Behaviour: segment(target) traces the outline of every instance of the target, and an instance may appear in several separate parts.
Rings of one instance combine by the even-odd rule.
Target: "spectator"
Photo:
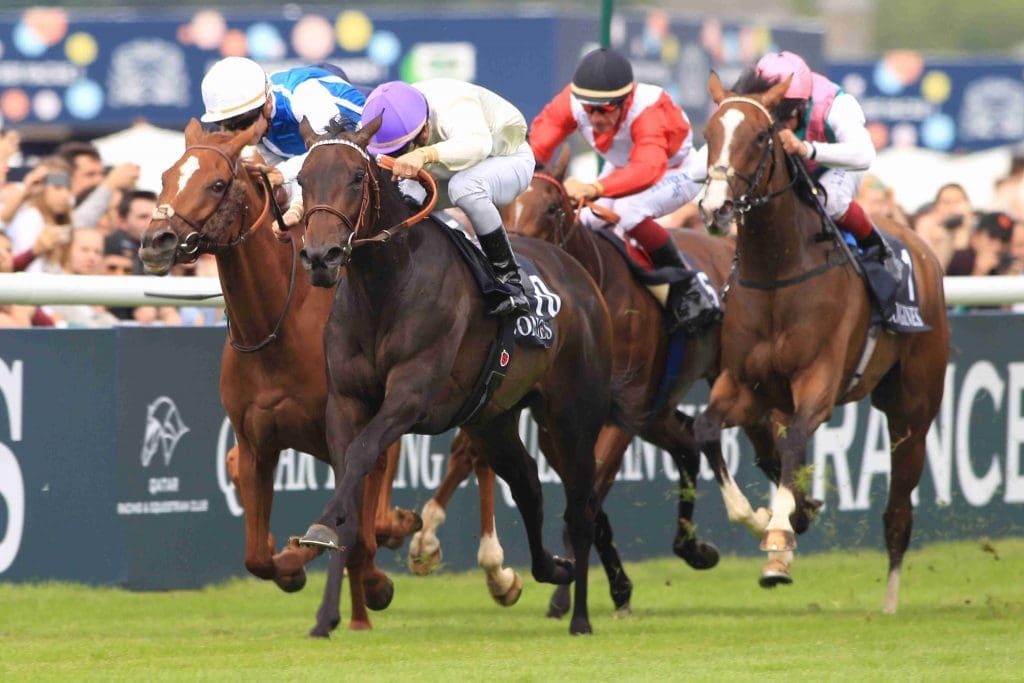
[[[937,213],[933,211],[926,211],[918,215],[914,223],[914,230],[930,247],[940,262],[944,272],[948,269],[949,264],[954,252],[952,231],[947,229]]]
[[[1013,219],[1003,212],[993,212],[980,215],[968,248],[955,251],[947,269],[947,275],[980,276],[998,274],[1008,266],[1009,255],[1008,250],[1013,228]]]
[[[60,227],[61,237],[46,253],[36,253],[40,257],[27,269],[35,271],[59,272],[62,253],[70,240],[70,219],[72,205],[67,164],[59,157],[49,157],[44,159],[26,175],[23,184],[9,184],[4,190],[0,208],[0,227],[4,227],[13,244],[14,253],[19,255],[39,247],[38,240],[46,227]]]
[[[910,222],[896,202],[893,190],[882,182],[878,177],[869,173],[864,176],[858,193],[855,199],[860,203],[869,216],[882,216],[896,221],[909,227]]]
[[[142,190],[129,190],[124,192],[117,210],[118,223],[115,231],[106,238],[105,253],[118,252],[132,260],[135,274],[143,274],[143,269],[139,254],[142,236],[149,224],[157,203],[156,193]]]
[[[954,248],[960,250],[968,248],[975,222],[974,212],[967,193],[961,185],[954,183],[949,183],[939,188],[933,203],[933,207],[939,218],[947,228],[953,231]]]
[[[104,178],[102,161],[99,152],[92,143],[78,142],[67,142],[57,149],[57,154],[64,158],[70,167],[71,179],[70,184],[76,207],[73,216],[73,223],[77,226],[97,226],[108,209],[114,192],[132,188],[138,179],[140,169],[138,165],[133,163],[121,164],[110,169]]]
[[[103,237],[101,232],[94,228],[83,228],[73,232],[70,246],[62,263],[64,274],[93,275],[99,272],[103,256]],[[58,326],[75,327],[108,327],[117,324],[117,318],[103,306],[82,304],[50,305],[49,312],[58,322]]]
[[[14,304],[0,304],[0,328],[24,328],[36,326],[43,327],[52,327],[54,323],[50,317],[41,311],[38,307]],[[4,232],[0,231],[0,273],[12,273],[14,259],[11,240]]]

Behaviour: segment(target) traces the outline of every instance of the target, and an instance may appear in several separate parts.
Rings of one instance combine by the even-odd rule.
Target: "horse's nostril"
[[[155,235],[152,241],[152,247],[159,252],[163,252],[172,251],[178,247],[178,237],[175,232],[168,230],[159,233]]]
[[[324,258],[324,262],[329,265],[335,265],[340,264],[344,253],[344,250],[339,246],[332,246],[327,252]]]
[[[299,253],[300,260],[306,270],[311,269],[312,265],[312,261],[306,249],[301,249]]]

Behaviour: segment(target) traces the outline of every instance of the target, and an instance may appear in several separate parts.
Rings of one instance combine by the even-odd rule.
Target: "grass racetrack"
[[[634,583],[633,616],[614,619],[602,571],[591,572],[592,637],[570,638],[567,623],[543,618],[551,588],[533,582],[524,571],[524,594],[518,605],[504,610],[490,601],[480,573],[442,573],[423,579],[395,570],[396,595],[389,610],[372,614],[374,631],[348,632],[346,619],[330,641],[307,639],[324,580],[322,571],[312,574],[304,592],[287,596],[270,583],[244,578],[198,591],[147,593],[64,584],[0,585],[0,680],[208,680],[481,681],[762,679],[953,680],[1020,680],[1024,675],[1024,540],[1007,539],[913,546],[904,564],[900,614],[889,618],[881,614],[886,560],[881,552],[856,551],[796,557],[793,586],[766,591],[756,585],[761,559],[727,556],[710,572],[695,572],[674,558],[626,564]],[[399,560],[383,549],[380,563],[386,570]],[[347,617],[347,588],[341,613]]]

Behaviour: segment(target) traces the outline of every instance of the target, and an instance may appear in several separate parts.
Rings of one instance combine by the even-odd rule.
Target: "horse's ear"
[[[716,71],[712,70],[708,82],[708,91],[713,101],[718,104],[726,98],[727,94]]]
[[[201,123],[195,118],[191,118],[184,131],[186,148],[194,145],[203,132]]]
[[[783,99],[793,77],[792,73],[791,75],[769,89],[761,98],[762,103],[766,108],[771,109],[777,105]]]
[[[302,138],[307,149],[311,147],[314,142],[316,142],[319,136],[309,122],[307,117],[303,116],[302,120],[299,123],[299,131]]]
[[[354,135],[353,140],[362,147],[366,147],[380,128],[383,120],[383,113],[362,126]]]
[[[563,145],[555,164],[551,171],[551,175],[560,182],[564,180],[565,174],[571,158],[571,151],[568,145]]]

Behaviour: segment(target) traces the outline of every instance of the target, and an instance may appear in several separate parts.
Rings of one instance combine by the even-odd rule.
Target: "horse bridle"
[[[310,216],[317,212],[325,212],[337,217],[350,232],[346,245],[343,249],[342,265],[348,264],[354,249],[369,244],[387,242],[397,230],[415,224],[430,213],[436,204],[436,183],[430,174],[421,169],[417,177],[419,181],[427,186],[428,199],[419,211],[397,224],[368,237],[356,237],[366,218],[372,201],[374,214],[379,216],[380,204],[380,192],[379,179],[374,171],[369,154],[358,144],[350,140],[339,138],[332,138],[318,141],[309,146],[309,153],[320,146],[341,145],[354,149],[363,160],[363,169],[365,173],[361,186],[361,198],[359,212],[354,222],[340,210],[328,204],[316,204],[305,211],[304,226],[307,227]],[[390,171],[394,164],[394,158],[379,154],[376,158],[378,166]]]
[[[193,230],[180,240],[176,250],[181,257],[194,260],[201,253],[221,254],[227,252],[247,239],[250,234],[266,219],[273,199],[272,193],[268,190],[264,199],[264,206],[259,216],[253,224],[226,242],[218,242],[211,239],[203,230],[207,221],[217,212],[226,197],[237,176],[239,160],[232,160],[224,151],[217,147],[209,145],[194,145],[185,149],[185,155],[194,150],[206,150],[215,152],[223,158],[231,169],[231,176],[221,198],[207,216],[200,220],[192,219],[176,210],[171,203],[160,204],[153,210],[152,221],[165,220],[169,222],[175,218],[180,219]]]
[[[564,248],[576,230],[581,229],[579,217],[583,208],[590,208],[599,217],[613,224],[618,222],[619,216],[612,210],[590,201],[585,200],[575,203],[568,194],[563,183],[553,176],[542,172],[535,172],[533,177],[553,185],[558,192],[561,200],[558,221],[559,227],[555,234],[557,247]],[[596,246],[592,244],[598,267],[598,287],[603,290],[604,263]],[[575,206],[575,210],[570,214],[564,210],[566,206]]]
[[[208,145],[194,145],[185,149],[185,154],[198,149],[214,151],[224,159],[232,170],[231,180],[227,184],[222,197],[208,215],[198,222],[176,211],[170,203],[159,204],[154,211],[153,220],[168,220],[177,217],[193,229],[178,245],[177,251],[187,258],[197,258],[200,253],[223,254],[245,241],[266,218],[272,204],[278,221],[282,220],[274,199],[271,185],[266,173],[261,167],[258,171],[263,179],[265,195],[263,208],[259,216],[252,225],[227,242],[217,242],[210,239],[202,230],[206,223],[218,210],[237,176],[239,160],[232,161],[224,151],[216,147]],[[290,278],[285,304],[272,332],[259,343],[251,345],[243,345],[236,342],[231,330],[230,315],[227,315],[229,343],[234,350],[243,353],[251,353],[261,350],[277,339],[290,306],[294,290],[296,266],[295,247],[293,240]]]
[[[773,164],[766,180],[764,174],[769,162],[773,158],[775,134],[778,125],[771,113],[761,102],[751,98],[736,96],[723,99],[719,104],[719,109],[729,103],[742,103],[752,105],[767,117],[769,125],[757,135],[766,135],[766,142],[761,157],[752,177],[740,173],[732,166],[715,165],[708,169],[708,175],[705,181],[705,185],[714,180],[725,181],[736,196],[733,180],[738,179],[746,183],[746,191],[732,200],[732,207],[742,221],[743,216],[751,211],[766,205],[775,198],[792,188],[796,182],[797,174],[791,164],[795,163],[788,154],[784,155],[787,163],[790,167],[790,180],[785,186],[775,191],[768,191],[758,196],[753,195],[760,187],[763,179],[770,183],[775,170]]]

